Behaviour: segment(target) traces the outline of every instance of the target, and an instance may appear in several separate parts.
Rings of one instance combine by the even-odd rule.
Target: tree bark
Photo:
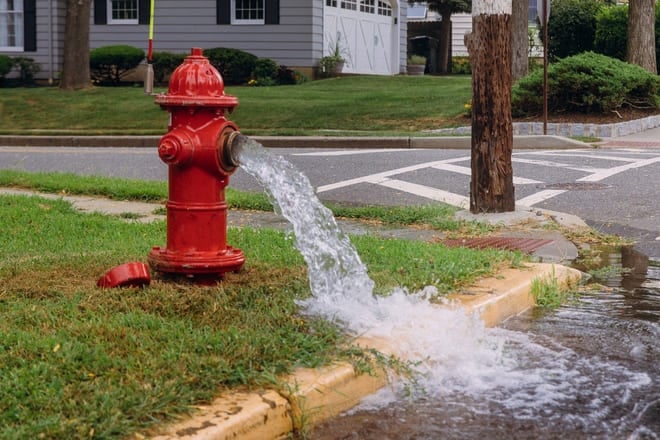
[[[439,25],[439,30],[440,36],[439,41],[441,42],[438,47],[438,74],[447,74],[451,73],[451,47],[452,43],[451,24],[451,8],[447,5],[442,5],[438,10],[438,11],[442,17],[442,19]]]
[[[632,64],[636,64],[648,71],[655,74],[657,73],[655,37],[655,0],[629,0],[627,52],[627,61]]]
[[[466,39],[472,67],[472,115],[470,211],[474,213],[515,211],[515,196],[513,182],[512,157],[513,135],[511,109],[511,89],[512,85],[511,64],[511,0],[476,0],[473,4],[472,32]]]
[[[66,0],[66,17],[65,26],[63,68],[60,83],[60,88],[64,90],[76,90],[91,87],[90,77],[89,54],[89,37],[91,5],[91,0]]]
[[[529,56],[529,39],[528,26],[529,4],[529,0],[512,0],[512,81],[515,82],[528,74]]]

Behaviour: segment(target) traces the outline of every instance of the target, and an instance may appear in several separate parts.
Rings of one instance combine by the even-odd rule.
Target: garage
[[[377,74],[390,75],[399,73],[398,47],[399,39],[398,9],[396,5],[396,0],[325,0],[324,17],[324,55],[330,55],[337,46],[345,62],[343,73],[366,74]]]

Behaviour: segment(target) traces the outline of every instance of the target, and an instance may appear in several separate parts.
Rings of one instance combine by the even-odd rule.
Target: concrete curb
[[[367,149],[371,148],[388,149],[471,149],[471,140],[470,135],[464,136],[406,137],[329,137],[321,136],[251,136],[252,139],[269,148],[324,148],[333,149],[354,148]],[[0,145],[14,147],[102,147],[155,148],[162,136],[56,136],[32,135],[22,136],[0,135]],[[526,135],[513,137],[513,149],[553,149],[590,148],[589,144],[559,136]]]
[[[153,440],[225,440],[229,439],[260,440],[285,438],[292,430],[304,427],[308,428],[337,415],[355,406],[360,400],[387,385],[387,375],[383,370],[377,370],[375,375],[356,375],[352,366],[345,362],[319,369],[300,369],[285,380],[287,392],[278,393],[272,390],[252,393],[228,393],[220,396],[207,406],[199,407],[197,413],[182,422],[165,427],[161,434],[154,436]],[[563,287],[576,283],[581,277],[581,272],[564,266],[548,264],[529,264],[519,269],[506,269],[495,276],[480,280],[467,292],[451,296],[453,307],[461,307],[468,313],[478,313],[488,328],[494,326],[534,305],[531,289],[534,280],[555,280]],[[389,341],[360,339],[357,344],[389,354],[395,354],[395,350]]]

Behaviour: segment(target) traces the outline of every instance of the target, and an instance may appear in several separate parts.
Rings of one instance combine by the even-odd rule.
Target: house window
[[[385,16],[392,16],[392,9],[390,5],[381,0],[378,0],[378,9],[377,11],[378,15]]]
[[[371,13],[371,14],[375,13],[375,0],[361,0],[360,3],[360,11],[366,13]]]
[[[108,0],[109,14],[108,24],[138,24],[138,0]]]
[[[342,0],[340,6],[342,9],[353,10],[357,10],[357,0]]]
[[[337,0],[326,0],[326,6],[335,7],[337,7]]]
[[[23,8],[23,0],[0,0],[0,50],[11,51],[23,51],[24,47]]]
[[[265,13],[264,0],[236,0],[232,2],[232,24],[265,24]]]

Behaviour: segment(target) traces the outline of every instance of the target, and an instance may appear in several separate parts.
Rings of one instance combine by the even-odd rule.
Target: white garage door
[[[371,74],[399,74],[398,52],[395,47],[398,42],[398,26],[396,16],[393,12],[391,0],[325,0],[324,19],[324,55],[329,55],[338,43],[342,55],[346,60],[343,72],[348,73]]]

